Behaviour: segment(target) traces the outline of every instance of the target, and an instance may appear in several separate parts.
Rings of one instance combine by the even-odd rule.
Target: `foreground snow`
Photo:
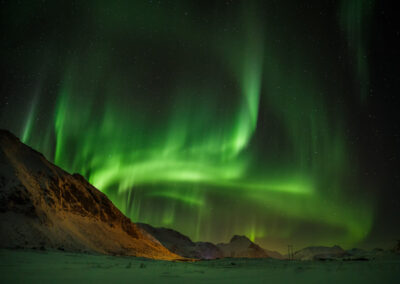
[[[176,262],[160,261],[131,257],[121,257],[61,252],[56,251],[0,250],[0,267],[1,283],[200,283],[323,283],[400,283],[400,257],[393,255],[373,261],[346,262],[340,261],[323,262],[307,261],[285,261],[269,259],[227,259],[193,262]]]

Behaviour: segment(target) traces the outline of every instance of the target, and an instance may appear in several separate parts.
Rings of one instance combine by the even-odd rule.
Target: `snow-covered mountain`
[[[50,248],[71,251],[82,251],[121,255],[129,255],[160,259],[176,259],[181,257],[172,253],[151,236],[133,223],[118,210],[106,196],[90,184],[81,176],[77,174],[72,175],[51,163],[41,154],[22,143],[14,135],[7,131],[0,129],[0,247],[7,248]]]

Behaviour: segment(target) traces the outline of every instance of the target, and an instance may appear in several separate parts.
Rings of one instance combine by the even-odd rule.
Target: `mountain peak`
[[[243,242],[252,243],[252,242],[249,238],[244,235],[235,235],[231,238],[230,243],[237,242]]]
[[[254,243],[247,237],[243,235],[234,235],[231,239],[229,243],[221,243],[217,245],[223,253],[224,257],[236,257],[257,258],[269,258],[268,254],[261,247]]]

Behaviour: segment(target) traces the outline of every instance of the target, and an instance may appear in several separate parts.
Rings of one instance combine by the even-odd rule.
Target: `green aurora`
[[[343,93],[345,88],[339,69],[327,70],[333,53],[314,43],[306,38],[308,26],[290,20],[289,6],[284,4],[274,12],[280,17],[265,17],[257,5],[235,5],[226,13],[226,23],[213,16],[201,23],[185,22],[184,17],[197,17],[195,4],[187,2],[168,8],[130,2],[112,6],[106,0],[87,4],[93,11],[87,24],[90,28],[76,29],[73,42],[62,56],[65,67],[57,85],[53,106],[46,122],[36,120],[44,99],[45,75],[35,89],[20,134],[21,139],[53,160],[55,164],[71,172],[81,173],[97,188],[107,194],[116,205],[133,220],[176,229],[196,240],[219,242],[228,240],[234,234],[246,235],[266,247],[283,250],[289,242],[298,246],[315,244],[352,246],[363,241],[370,231],[375,214],[372,196],[352,194],[360,179],[354,145],[349,143],[346,110],[331,99],[337,93]],[[368,63],[364,56],[367,46],[364,36],[372,1],[343,1],[334,23],[342,33],[336,38],[348,44],[349,61],[354,59],[353,79],[362,82],[352,96],[361,103],[365,99],[365,87],[368,83]],[[309,33],[313,35],[325,32],[311,28]],[[51,56],[56,48],[49,48],[45,56]],[[323,66],[318,62],[325,57],[328,64]],[[91,32],[87,39],[87,29]]]

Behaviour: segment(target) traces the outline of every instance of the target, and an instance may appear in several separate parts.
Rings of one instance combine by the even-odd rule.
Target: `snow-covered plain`
[[[59,251],[17,250],[8,250],[2,249],[0,253],[0,283],[132,283],[270,283],[400,283],[400,257],[395,255],[371,261],[330,261],[326,262],[308,261],[294,261],[266,259],[226,259],[192,262],[176,262],[152,260],[141,258],[72,253]]]

